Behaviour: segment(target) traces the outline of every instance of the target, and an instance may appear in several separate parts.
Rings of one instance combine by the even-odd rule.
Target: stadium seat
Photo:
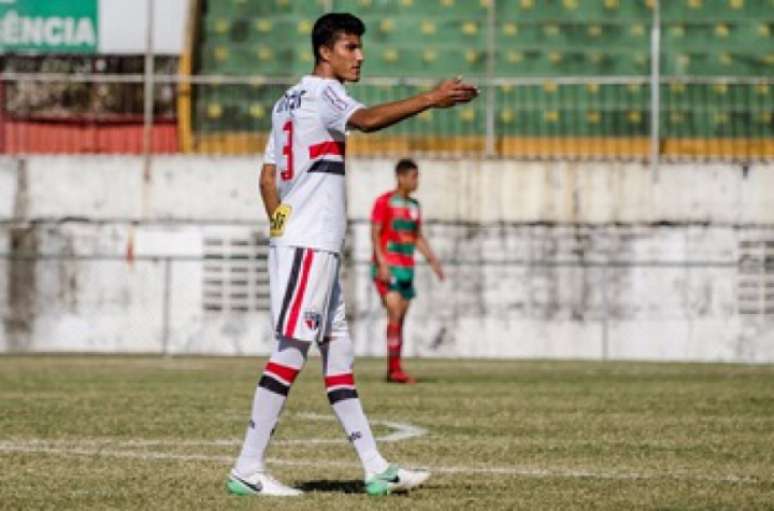
[[[365,76],[370,77],[412,77],[433,80],[461,73],[470,78],[486,77],[488,56],[492,55],[495,77],[540,77],[549,80],[567,76],[647,76],[650,71],[650,37],[653,1],[647,0],[294,0],[210,0],[204,3],[197,52],[197,71],[206,74],[285,77],[290,81],[311,70],[313,62],[308,40],[313,20],[328,6],[360,16],[367,23]],[[774,11],[769,0],[673,0],[662,3],[661,74],[673,80],[661,86],[663,136],[686,137],[771,137],[773,92],[768,85],[717,84],[710,78],[733,76],[770,76],[774,65],[770,39],[774,30]],[[498,136],[641,136],[649,131],[650,86],[591,84],[513,87],[495,90],[495,129]],[[277,87],[202,86],[194,97],[193,125],[204,132],[268,129],[268,110],[279,93]],[[446,136],[483,135],[486,127],[486,102],[480,101],[457,112],[430,112],[388,131],[392,133]],[[353,95],[366,103],[388,101],[420,89],[408,86],[386,89],[379,86],[353,85]],[[490,9],[495,9],[494,49],[488,48]],[[684,84],[679,77],[708,77],[707,83]]]

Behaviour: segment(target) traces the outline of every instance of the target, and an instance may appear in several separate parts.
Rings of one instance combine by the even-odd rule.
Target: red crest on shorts
[[[319,329],[321,321],[321,314],[316,312],[310,311],[305,311],[303,317],[305,323],[308,328],[313,331]]]

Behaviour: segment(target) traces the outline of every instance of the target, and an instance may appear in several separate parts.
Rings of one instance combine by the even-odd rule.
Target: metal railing
[[[691,60],[661,39],[663,27],[674,29],[673,7],[655,0],[642,10],[606,20],[618,29],[633,23],[621,50],[633,58],[617,61],[620,67],[604,68],[607,49],[600,18],[583,23],[568,14],[555,19],[532,15],[518,20],[525,32],[541,33],[540,37],[504,45],[497,30],[519,32],[515,19],[495,2],[480,2],[481,9],[467,24],[467,35],[482,33],[483,39],[469,48],[463,38],[451,46],[468,51],[458,66],[468,66],[483,94],[479,100],[455,109],[428,111],[377,134],[352,136],[348,154],[362,156],[420,156],[535,159],[592,159],[649,161],[655,171],[660,160],[701,160],[766,161],[774,158],[774,78],[765,74],[760,77],[714,77],[682,76],[689,67],[667,63],[676,56]],[[100,66],[73,66],[68,73],[6,73],[1,74],[0,152],[8,154],[45,153],[109,153],[145,155],[147,169],[153,153],[227,154],[261,154],[269,127],[272,104],[297,77],[248,76],[193,74],[200,8],[194,1],[189,12],[188,42],[178,61],[179,74],[170,74],[170,58],[159,70],[153,52],[154,0],[146,0],[147,16],[142,74],[93,73]],[[402,77],[398,78],[368,78],[351,87],[352,95],[366,104],[393,101],[431,88],[435,79]],[[543,49],[553,64],[563,61],[562,52],[577,59],[562,67],[497,69],[501,60],[518,62]],[[232,69],[238,74],[256,57],[249,52],[241,56],[245,66],[224,66],[229,54],[227,46],[217,46],[211,60],[199,56],[201,69]],[[415,74],[437,75],[440,71],[429,64],[438,58],[426,56]],[[226,24],[209,35],[219,45],[227,45]],[[36,69],[22,58],[6,69]],[[764,71],[769,60],[747,47],[745,51],[759,60]],[[318,3],[322,11],[336,8],[336,1]],[[554,76],[560,68],[564,70],[584,76]],[[300,69],[293,63],[282,63],[289,74]],[[516,70],[545,76],[515,77]],[[745,67],[741,74],[758,73],[757,68]],[[728,27],[723,24],[715,29],[728,36]],[[735,57],[720,55],[729,66]],[[398,52],[393,48],[392,61],[399,62]],[[39,69],[69,69],[56,65]],[[594,72],[611,74],[606,76],[587,76]],[[500,14],[511,21],[503,25]]]
[[[671,160],[717,159],[722,160],[757,161],[774,159],[774,139],[771,135],[774,122],[774,78],[662,78],[655,97],[647,77],[564,77],[560,78],[501,78],[477,81],[484,98],[458,108],[428,111],[386,130],[370,135],[355,134],[351,139],[349,154],[363,156],[393,156],[407,153],[418,156],[559,159],[653,160],[653,132],[657,158]],[[147,104],[144,74],[96,74],[6,73],[2,75],[5,110],[1,119],[3,154],[66,153],[107,153],[130,154],[191,153],[232,155],[261,153],[269,127],[272,104],[292,80],[264,77],[154,75],[152,111]],[[353,96],[367,104],[391,101],[429,89],[435,82],[425,79],[376,79],[366,79],[350,88]],[[189,112],[182,112],[178,105],[183,84],[194,98]],[[191,115],[186,131],[180,115]],[[651,110],[654,103],[659,104],[657,117]]]

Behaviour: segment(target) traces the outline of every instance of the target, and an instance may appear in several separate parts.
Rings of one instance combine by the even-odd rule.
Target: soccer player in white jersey
[[[315,341],[320,348],[326,392],[333,410],[363,465],[366,493],[381,495],[418,486],[430,476],[427,471],[409,470],[389,463],[381,456],[357,394],[353,374],[353,345],[349,336],[339,276],[339,271],[346,227],[345,194],[345,134],[348,128],[368,132],[386,127],[430,108],[445,108],[470,101],[477,96],[477,89],[459,79],[446,80],[429,92],[395,102],[366,107],[350,97],[343,86],[344,81],[358,82],[364,58],[361,37],[365,31],[362,21],[349,13],[329,13],[319,18],[313,28],[312,37],[315,65],[313,72],[285,92],[273,108],[271,133],[267,144],[260,180],[261,195],[271,224],[269,256],[268,260],[272,319],[277,342],[256,389],[251,415],[241,452],[227,480],[227,488],[233,494],[290,496],[299,495],[300,491],[282,484],[267,473],[264,455],[291,386],[305,363],[310,344]]]

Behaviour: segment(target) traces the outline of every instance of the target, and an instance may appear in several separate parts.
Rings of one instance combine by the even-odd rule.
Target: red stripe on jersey
[[[312,159],[326,155],[334,155],[345,156],[345,143],[332,141],[327,141],[319,144],[315,144],[309,147],[309,158]]]
[[[416,264],[413,256],[409,256],[392,252],[385,251],[385,257],[386,261],[389,266],[408,267],[412,267]]]
[[[287,337],[293,337],[298,319],[309,274],[310,269],[314,255],[313,250],[307,249],[303,263],[301,279],[297,290],[295,299],[292,306],[290,316],[287,323],[285,335]]]
[[[414,244],[417,238],[416,232],[403,231],[399,231],[395,233],[395,241],[402,244]]]
[[[270,372],[279,377],[285,380],[290,383],[292,383],[296,377],[299,372],[299,370],[271,362],[268,362],[265,368],[265,372]]]
[[[326,377],[325,380],[325,384],[326,388],[343,385],[354,386],[354,378],[352,374],[344,374]]]

